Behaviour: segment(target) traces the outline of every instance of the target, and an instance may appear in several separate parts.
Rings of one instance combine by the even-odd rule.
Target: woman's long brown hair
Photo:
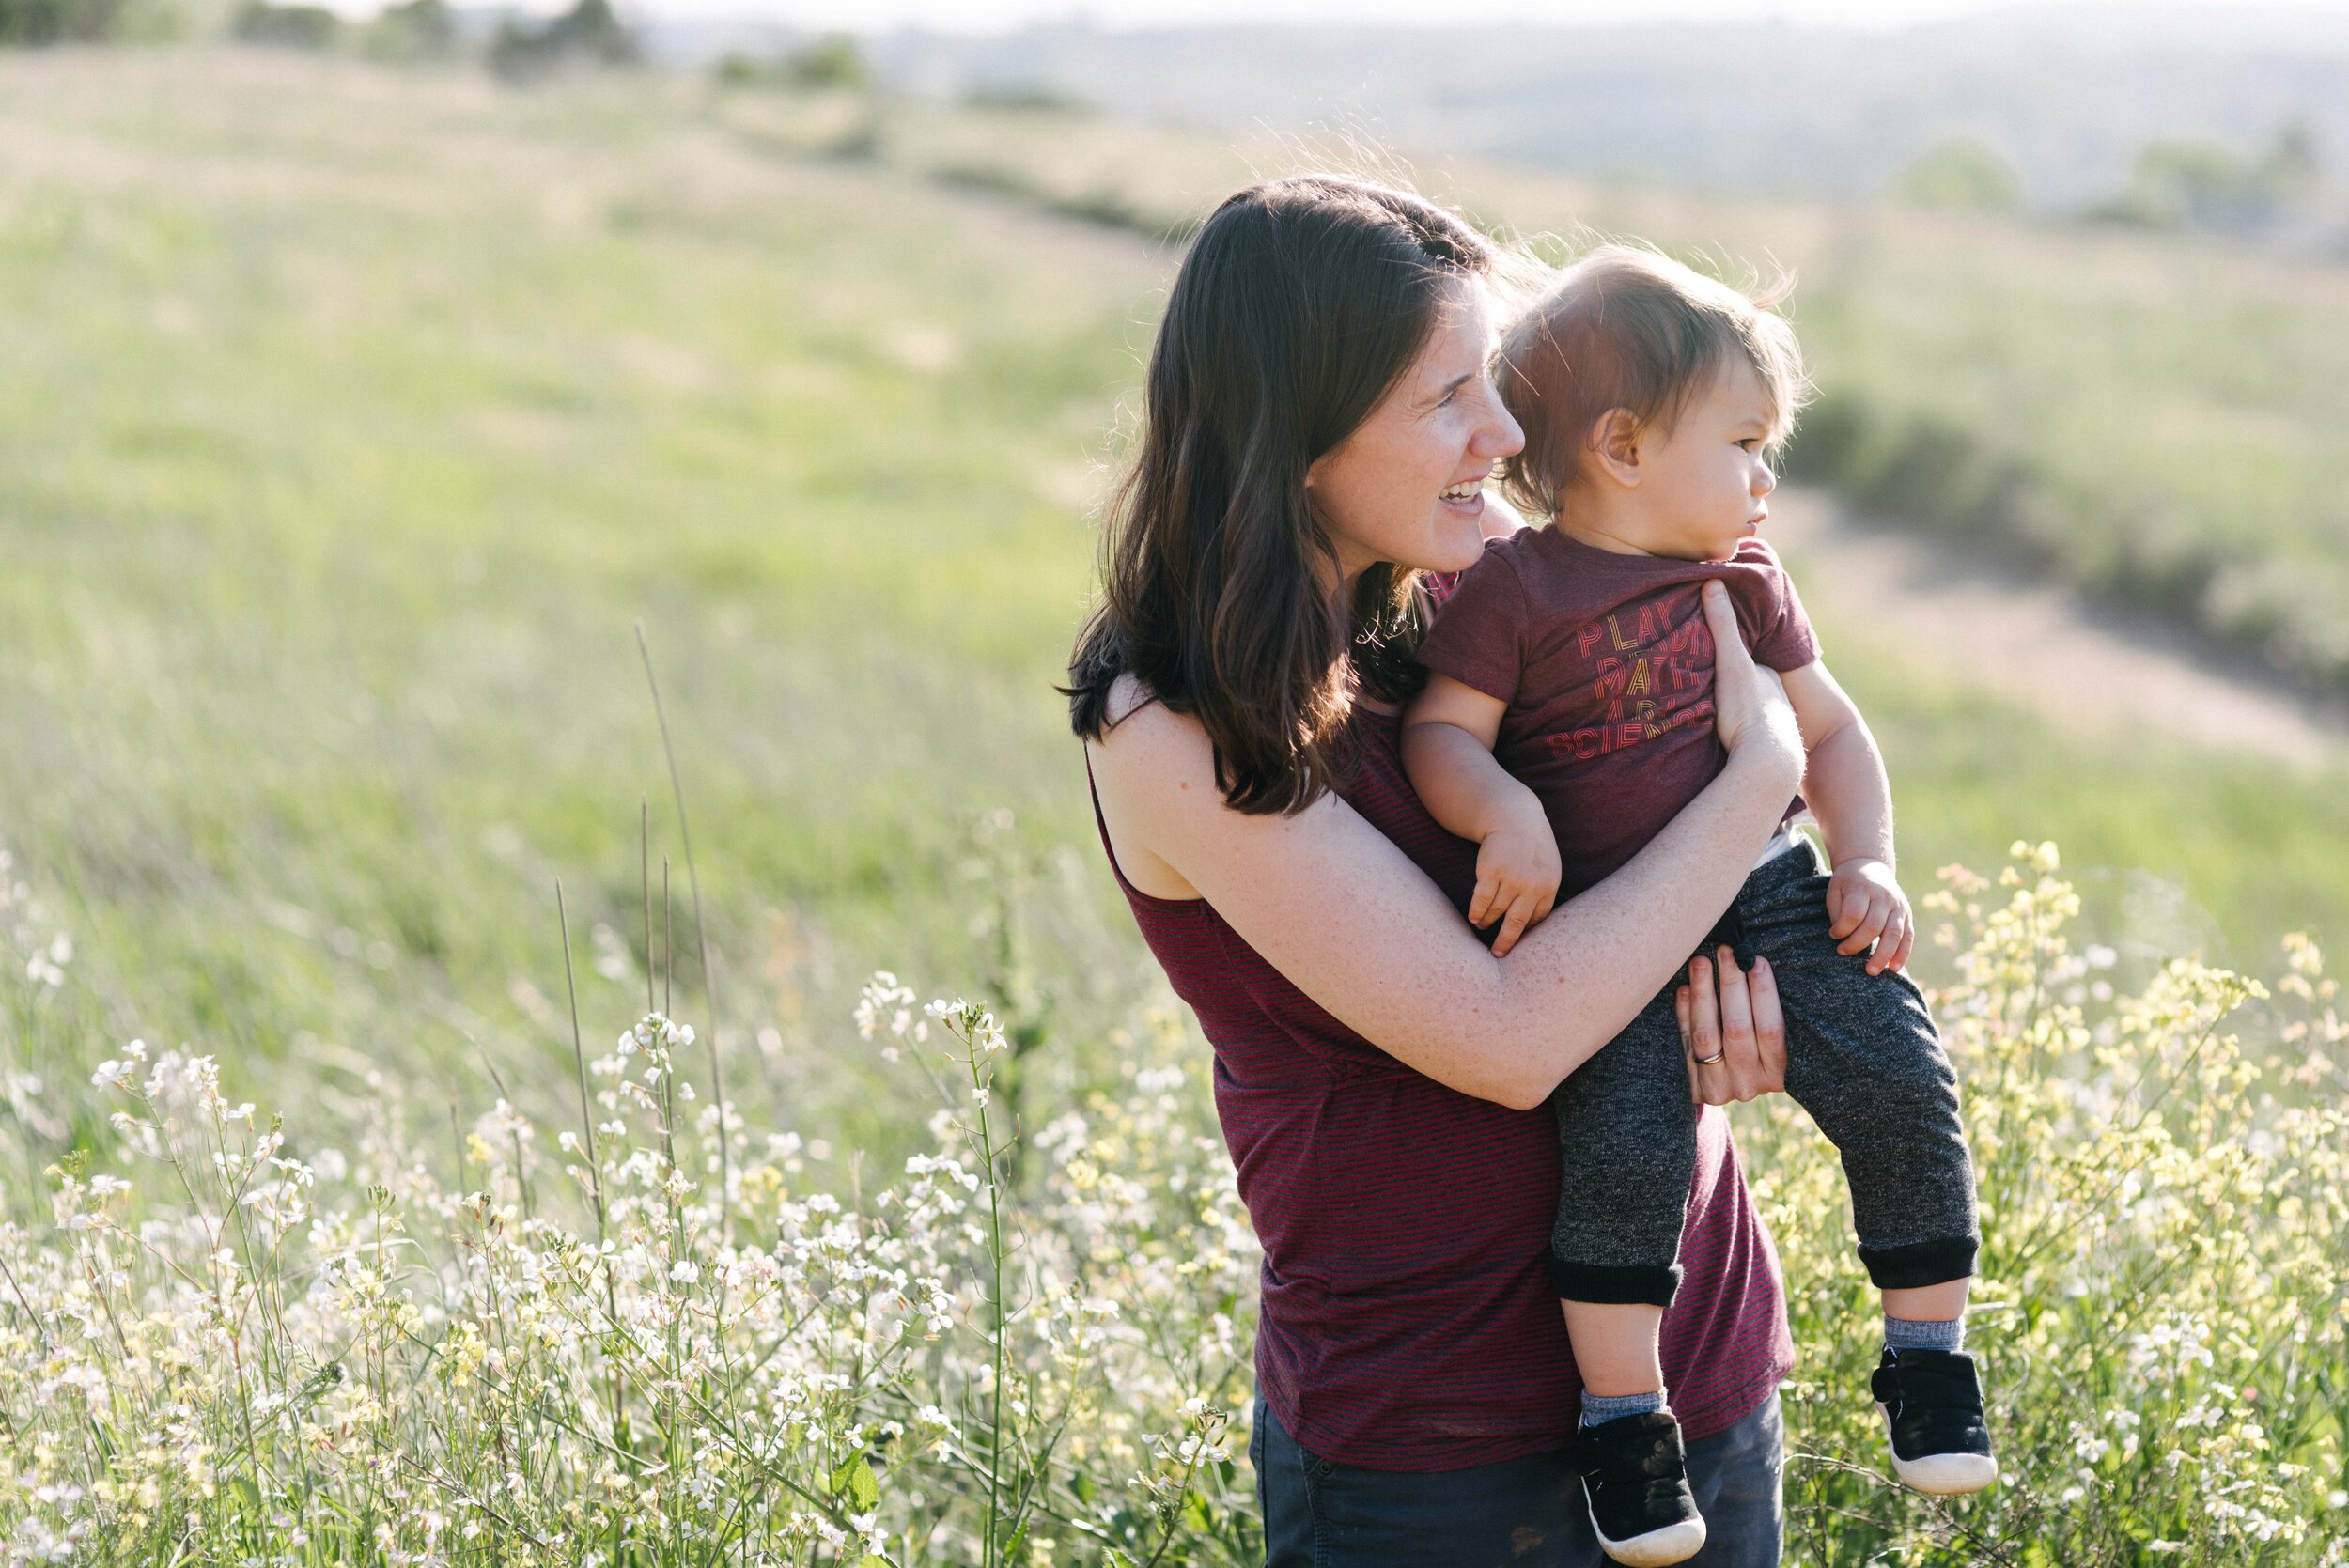
[[[1353,179],[1312,174],[1258,184],[1229,197],[1200,228],[1178,273],[1151,353],[1138,449],[1106,515],[1100,602],[1077,640],[1066,690],[1077,734],[1094,739],[1105,730],[1112,684],[1130,673],[1159,703],[1199,719],[1214,746],[1218,784],[1234,809],[1257,815],[1299,811],[1344,782],[1352,761],[1346,723],[1357,691],[1392,701],[1411,693],[1421,678],[1410,659],[1426,613],[1417,573],[1384,563],[1362,573],[1346,606],[1332,598],[1338,558],[1305,493],[1307,469],[1360,426],[1427,343],[1455,280],[1493,271],[1497,251],[1462,221],[1413,194]]]

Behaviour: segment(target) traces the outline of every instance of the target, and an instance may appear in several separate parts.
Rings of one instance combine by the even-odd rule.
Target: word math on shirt
[[[1659,737],[1683,725],[1710,722],[1716,709],[1711,693],[1714,648],[1696,584],[1669,589],[1645,601],[1622,607],[1575,632],[1575,651],[1585,671],[1590,712],[1595,722],[1551,731],[1544,741],[1560,760],[1588,761]]]

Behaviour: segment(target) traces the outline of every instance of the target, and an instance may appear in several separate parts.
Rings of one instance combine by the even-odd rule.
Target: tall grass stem
[[[635,632],[662,743],[689,873],[689,889],[692,902],[697,951],[702,968],[708,1026],[708,1049],[712,1079],[711,1091],[716,1107],[722,1189],[731,1185],[731,1155],[719,1048],[719,1003],[714,986],[713,959],[707,933],[704,908],[680,774],[644,624],[640,619],[635,625]]]

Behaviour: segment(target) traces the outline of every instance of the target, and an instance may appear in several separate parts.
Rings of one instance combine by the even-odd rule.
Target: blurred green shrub
[[[2286,123],[2264,152],[2252,157],[2218,142],[2202,140],[2159,140],[2141,148],[2127,184],[2112,197],[2091,208],[2084,215],[2092,221],[2148,227],[2246,234],[2263,228],[2311,194],[2321,176],[2312,132],[2305,120]]]
[[[1983,137],[1965,135],[1943,140],[1920,156],[1895,178],[1891,194],[1911,205],[1965,210],[2012,212],[2023,209],[2026,194],[2019,170],[1999,147]]]
[[[403,0],[385,8],[366,28],[363,36],[364,52],[378,59],[406,60],[445,57],[456,53],[459,41],[453,14],[444,0]]]
[[[741,50],[727,51],[713,66],[713,76],[721,85],[731,87],[775,87],[790,90],[864,89],[872,84],[870,71],[852,37],[835,33],[778,55],[762,57]]]
[[[576,0],[571,8],[543,24],[532,25],[510,17],[502,20],[489,49],[488,62],[493,73],[508,80],[528,80],[543,76],[568,65],[619,67],[638,64],[642,54],[634,32],[622,22],[608,0]]]
[[[321,6],[303,4],[281,5],[257,0],[237,12],[230,33],[238,41],[270,47],[319,51],[333,50],[341,39],[345,24],[336,13]]]
[[[0,0],[0,46],[38,46],[60,43],[103,41],[116,36],[119,30],[124,8],[121,0]]]
[[[779,65],[779,74],[786,85],[806,88],[861,88],[870,85],[870,71],[853,39],[845,34],[832,34],[785,55]]]

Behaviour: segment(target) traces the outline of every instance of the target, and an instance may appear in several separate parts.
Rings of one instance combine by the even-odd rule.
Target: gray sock
[[[1581,1397],[1581,1426],[1595,1426],[1619,1418],[1660,1411],[1666,1408],[1665,1395],[1661,1390],[1621,1396],[1597,1396],[1585,1390]]]
[[[1939,1321],[1901,1319],[1887,1314],[1884,1319],[1885,1347],[1895,1352],[1916,1349],[1958,1353],[1964,1350],[1965,1330],[1963,1318]]]

